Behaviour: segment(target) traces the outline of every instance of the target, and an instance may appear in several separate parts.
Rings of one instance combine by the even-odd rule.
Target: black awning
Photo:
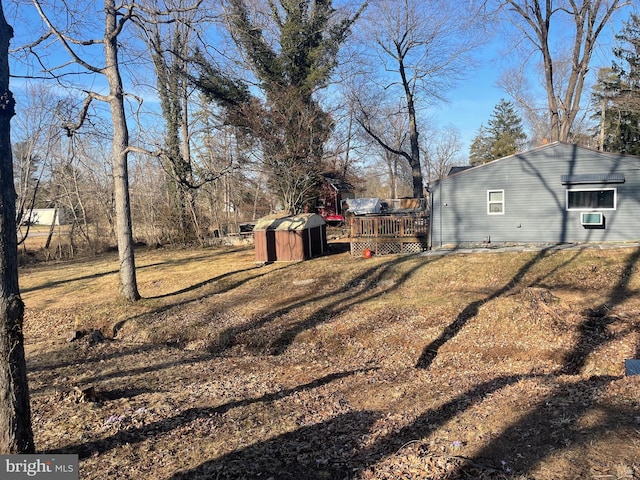
[[[625,183],[625,177],[623,173],[612,173],[608,174],[588,174],[566,175],[561,175],[561,182],[563,185],[584,184],[600,184],[621,183]]]

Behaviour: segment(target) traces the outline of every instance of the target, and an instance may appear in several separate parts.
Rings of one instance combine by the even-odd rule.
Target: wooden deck
[[[373,216],[353,216],[349,219],[350,227],[350,242],[352,255],[362,255],[367,248],[376,254],[416,253],[427,249],[428,243],[429,222],[427,216],[405,215],[377,215]]]

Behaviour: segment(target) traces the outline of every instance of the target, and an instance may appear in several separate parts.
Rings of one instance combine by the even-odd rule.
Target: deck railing
[[[428,236],[428,220],[425,216],[378,215],[365,217],[355,216],[350,217],[351,238],[371,237],[382,238],[403,238],[408,237],[423,238]]]

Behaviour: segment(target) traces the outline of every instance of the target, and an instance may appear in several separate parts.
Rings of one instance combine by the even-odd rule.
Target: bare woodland
[[[314,193],[323,171],[337,172],[359,188],[362,195],[422,197],[427,183],[445,172],[450,165],[466,163],[454,125],[433,125],[429,112],[446,104],[448,91],[462,80],[472,78],[483,48],[497,30],[518,39],[511,66],[505,64],[504,89],[514,98],[532,132],[531,140],[570,140],[580,133],[587,76],[598,37],[627,2],[471,2],[463,13],[448,2],[349,2],[338,6],[316,2],[175,0],[161,4],[147,0],[129,3],[93,2],[80,9],[67,2],[36,0],[12,9],[12,19],[35,26],[12,43],[11,56],[21,87],[14,127],[15,170],[19,215],[33,208],[64,208],[71,220],[72,246],[65,256],[118,244],[123,296],[131,300],[138,299],[133,244],[204,244],[239,229],[239,224],[276,211],[294,212],[313,207]],[[315,40],[300,43],[292,33],[307,28],[320,29]],[[557,35],[568,25],[573,25],[573,40],[558,48]],[[542,64],[544,82],[519,81],[536,77]]]

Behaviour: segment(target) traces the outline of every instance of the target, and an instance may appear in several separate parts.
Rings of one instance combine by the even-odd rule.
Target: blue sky
[[[470,78],[462,82],[447,95],[449,102],[432,111],[440,127],[444,127],[450,125],[456,127],[460,132],[463,145],[461,155],[467,158],[469,147],[481,124],[486,125],[495,107],[502,97],[508,99],[505,93],[495,85],[500,73],[489,64],[485,67],[480,69]]]

